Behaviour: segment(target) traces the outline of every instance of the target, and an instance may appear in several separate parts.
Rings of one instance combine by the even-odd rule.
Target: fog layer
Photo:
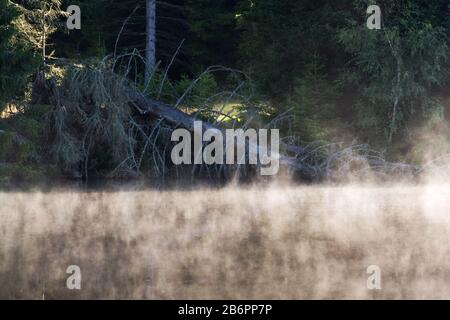
[[[374,187],[353,185],[332,187],[316,186],[274,186],[230,187],[219,189],[206,189],[187,191],[127,191],[86,193],[78,191],[11,193],[0,193],[0,298],[58,299],[63,298],[123,299],[309,299],[450,298],[450,186],[443,185]],[[68,290],[66,268],[71,265],[79,265],[82,275],[81,290]],[[369,290],[366,285],[369,275],[365,272],[371,264],[381,268],[381,290]]]

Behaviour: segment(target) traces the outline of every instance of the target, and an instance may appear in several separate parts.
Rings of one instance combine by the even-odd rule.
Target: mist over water
[[[22,192],[0,193],[0,298],[60,299],[65,298],[124,299],[285,299],[342,298],[346,299],[413,298],[450,298],[450,186],[434,184],[382,186],[357,185],[333,186],[274,185],[237,186],[233,185],[220,189],[203,188],[189,191],[127,190],[108,192],[85,192],[74,190],[43,192]],[[82,273],[82,290],[68,290],[66,286],[66,268],[71,265],[79,265]],[[367,270],[371,264],[381,268],[381,290],[367,290]]]

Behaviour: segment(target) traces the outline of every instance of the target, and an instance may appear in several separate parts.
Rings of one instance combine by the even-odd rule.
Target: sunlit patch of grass
[[[5,119],[9,118],[16,114],[20,112],[19,108],[16,105],[12,104],[8,104],[4,110],[0,113],[0,118]]]
[[[239,121],[242,121],[239,117],[239,109],[243,107],[241,103],[229,102],[225,102],[227,103],[216,103],[213,108],[214,111],[218,112],[216,120],[219,122]]]
[[[242,120],[239,116],[240,112],[239,111],[243,105],[237,102],[219,102],[212,105],[212,107],[207,110],[212,110],[211,114],[212,114],[213,118],[216,122],[220,122],[222,123],[226,122],[235,121],[239,122]],[[191,115],[204,112],[206,111],[196,106],[189,106],[185,105],[180,107],[180,110],[186,113]]]

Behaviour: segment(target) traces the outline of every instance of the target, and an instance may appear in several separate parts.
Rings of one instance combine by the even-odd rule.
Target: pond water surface
[[[62,298],[115,299],[292,299],[342,298],[346,299],[411,298],[450,298],[450,186],[440,185],[413,186],[409,185],[385,186],[352,185],[340,186],[233,186],[221,188],[195,188],[185,191],[175,189],[119,190],[84,192],[76,189],[46,192],[0,192],[0,298],[58,299]],[[69,290],[65,284],[69,275],[65,272],[70,265],[79,266],[82,275],[81,290]],[[369,290],[367,286],[367,267],[379,266],[381,290]]]

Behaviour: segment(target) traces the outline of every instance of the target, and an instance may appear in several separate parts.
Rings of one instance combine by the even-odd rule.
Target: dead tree
[[[151,74],[154,70],[156,64],[156,60],[155,56],[156,52],[155,48],[156,40],[156,0],[146,0],[146,18],[147,22],[146,27],[147,25],[146,40],[146,59],[145,80],[147,84]]]
[[[167,122],[171,124],[174,128],[181,127],[193,132],[194,130],[194,123],[199,120],[194,116],[185,113],[180,110],[159,101],[154,100],[140,93],[130,89],[129,95],[135,106],[141,115],[150,115],[154,117],[162,118]],[[301,162],[295,157],[290,157],[279,153],[280,166],[284,167],[290,171],[296,176],[306,180],[316,180],[321,178],[319,172],[315,168]],[[286,151],[296,153],[303,150],[301,147],[284,144],[282,145]],[[222,129],[206,122],[202,122],[203,126],[203,132],[209,129],[213,129],[222,131]]]

